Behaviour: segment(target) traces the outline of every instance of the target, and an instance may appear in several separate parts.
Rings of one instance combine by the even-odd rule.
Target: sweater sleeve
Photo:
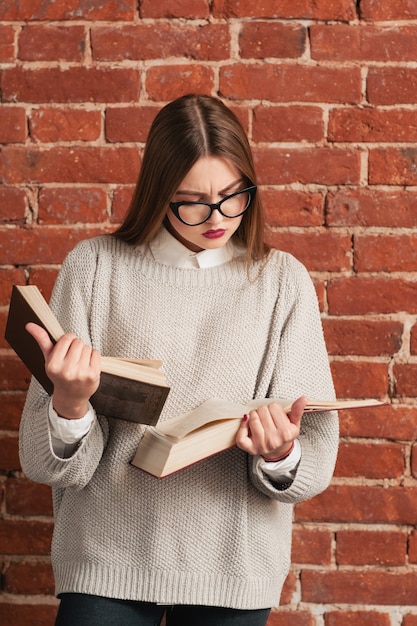
[[[20,426],[19,441],[19,451],[22,468],[26,475],[32,480],[59,488],[72,487],[81,489],[87,484],[99,464],[108,436],[108,425],[104,417],[97,418],[70,458],[61,458],[54,453],[49,417],[49,407],[50,397],[43,389],[36,380],[32,379],[27,395]],[[80,254],[76,248],[64,261],[51,298],[51,307],[66,332],[73,332],[85,342],[90,343],[88,315],[89,296],[96,266],[93,251],[83,244]]]
[[[334,399],[334,391],[327,352],[325,344],[316,293],[312,282],[305,267],[290,255],[286,255],[285,269],[282,273],[275,318],[271,332],[270,348],[268,358],[274,360],[273,373],[268,396],[294,398],[304,395],[313,399]],[[273,482],[262,470],[260,460],[256,457],[251,464],[251,478],[255,486],[266,495],[286,503],[294,503],[310,498],[326,489],[332,477],[337,454],[339,433],[337,413],[333,411],[314,414],[305,414],[302,419],[299,440],[301,447],[301,458],[293,481],[279,484]]]

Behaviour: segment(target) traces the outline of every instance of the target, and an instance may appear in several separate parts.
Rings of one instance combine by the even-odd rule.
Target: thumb
[[[289,416],[290,421],[298,426],[299,426],[302,417],[304,412],[304,410],[308,401],[306,396],[301,396],[292,404],[291,409]]]
[[[39,346],[45,358],[49,355],[54,346],[48,334],[44,328],[32,322],[28,322],[25,327],[26,331],[35,339]]]

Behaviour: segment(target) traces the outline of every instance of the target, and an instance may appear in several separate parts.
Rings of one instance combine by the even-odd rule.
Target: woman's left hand
[[[299,435],[302,416],[308,399],[303,396],[293,402],[289,416],[285,413],[280,405],[276,403],[272,403],[251,411],[243,419],[236,437],[236,446],[252,455],[260,455],[266,460],[272,462],[284,457],[291,451],[294,441]]]

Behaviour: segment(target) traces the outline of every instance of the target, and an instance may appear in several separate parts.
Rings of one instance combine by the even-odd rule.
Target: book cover
[[[150,425],[157,423],[170,389],[161,370],[157,368],[159,361],[144,361],[102,356],[102,370],[99,388],[90,400],[97,412],[107,416]],[[29,321],[44,327],[54,344],[64,332],[38,288],[32,285],[22,286],[13,285],[8,316],[6,325],[5,338],[29,370],[51,396],[54,386],[46,374],[43,354],[35,339],[24,328]]]

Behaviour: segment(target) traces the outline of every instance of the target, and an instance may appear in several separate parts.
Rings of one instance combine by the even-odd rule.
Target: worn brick
[[[413,272],[417,266],[417,237],[413,235],[400,235],[379,234],[375,235],[367,235],[355,237],[354,248],[354,263],[355,267],[358,272]]]
[[[339,530],[336,534],[336,561],[339,566],[348,565],[354,565],[358,566],[370,565],[382,567],[392,567],[405,565],[407,552],[407,533],[403,531],[377,531],[365,530],[361,531],[357,530]]]
[[[328,530],[322,530],[315,528],[308,528],[296,525],[293,529],[292,556],[292,562],[299,564],[314,564],[323,566],[331,564],[332,550],[333,533]]]
[[[27,136],[26,113],[25,109],[21,107],[1,106],[0,109],[0,143],[19,143],[24,142]]]
[[[351,267],[350,254],[350,238],[336,233],[298,233],[282,231],[275,232],[267,231],[265,237],[266,241],[274,247],[292,254],[305,264],[310,271],[333,271],[337,272],[349,269]]]
[[[43,594],[54,595],[55,588],[53,574],[51,566],[49,562],[22,562],[10,563],[4,574],[4,592],[11,594],[19,594],[32,595]]]
[[[292,106],[258,106],[253,109],[253,124],[252,137],[254,142],[273,142],[277,141],[286,142],[309,142],[314,143],[322,140],[324,136],[323,112],[321,108],[312,106],[290,105]]]
[[[403,331],[403,325],[399,322],[369,319],[361,319],[357,320],[334,318],[324,318],[323,325],[328,353],[334,355],[358,355],[369,356],[392,355],[400,350]]]
[[[89,2],[82,0],[50,0],[46,3],[45,0],[31,0],[31,3],[23,2],[12,3],[6,2],[0,3],[0,19],[13,21],[40,20],[38,21],[55,20],[124,20],[133,19],[135,7],[133,2],[126,0],[105,0]]]
[[[106,111],[105,133],[107,141],[112,142],[145,142],[148,134],[149,129],[153,120],[161,107],[150,106],[142,107],[108,107]]]
[[[240,54],[242,58],[248,58],[263,59],[267,57],[276,58],[296,58],[301,57],[304,53],[306,48],[307,34],[306,28],[302,25],[298,23],[287,23],[268,21],[263,22],[259,21],[255,22],[242,23],[239,39]]]
[[[382,26],[342,24],[313,24],[310,29],[311,49],[311,55],[313,59],[332,61],[367,61],[386,62],[413,61],[415,57],[415,41],[417,34],[417,25],[394,25]]]
[[[12,26],[8,25],[0,24],[0,63],[12,63],[14,60],[14,52],[15,32]]]
[[[142,18],[182,18],[195,19],[199,18],[203,19],[209,17],[210,12],[208,0],[182,0],[178,2],[172,2],[172,0],[158,0],[158,3],[153,0],[141,0],[140,5],[140,14]]]
[[[331,368],[337,397],[344,398],[367,398],[369,397],[382,398],[388,393],[388,366],[384,363],[360,361],[332,361]]]
[[[330,315],[352,315],[385,314],[394,313],[400,311],[406,311],[412,314],[417,312],[417,284],[412,280],[404,280],[400,278],[382,276],[368,277],[360,276],[331,279],[327,287],[329,310]]]
[[[86,43],[86,36],[84,26],[68,26],[36,24],[31,24],[23,27],[19,34],[18,43],[18,58],[24,61],[66,61],[79,62],[83,60]]]
[[[333,103],[356,103],[360,101],[361,82],[359,68],[353,67],[348,68],[312,66],[293,64],[268,64],[254,63],[249,64],[239,63],[220,68],[220,94],[224,97],[234,100],[261,99],[273,102],[321,102],[326,92],[326,102]]]
[[[260,191],[265,211],[266,222],[271,227],[298,226],[322,226],[324,219],[323,215],[324,209],[324,196],[320,193],[308,192],[284,189],[265,188]]]
[[[100,111],[86,111],[82,109],[66,109],[46,108],[42,107],[33,111],[30,117],[30,134],[33,140],[45,143],[51,142],[86,141],[92,142],[99,139],[101,131],[101,115]]]
[[[223,18],[246,17],[286,18],[290,17],[295,18],[317,19],[324,20],[344,20],[348,21],[356,18],[356,5],[355,0],[282,0],[278,3],[274,0],[259,0],[255,3],[250,0],[214,0],[212,10],[215,17]]]
[[[356,410],[344,410],[339,413],[340,427],[340,436],[345,437],[387,439],[402,441],[414,441],[417,427],[417,408],[413,405],[405,405],[401,406],[388,404],[388,405],[375,408],[371,408]]]
[[[129,102],[138,98],[140,91],[140,73],[137,69],[129,68],[102,68],[72,67],[65,69],[44,67],[35,69],[28,69],[21,67],[5,68],[2,74],[1,82],[4,101],[32,102],[41,103],[45,102],[58,103],[102,102]]]
[[[91,31],[93,52],[94,58],[100,61],[143,60],[175,57],[179,58],[184,57],[189,59],[219,61],[230,57],[230,38],[228,25],[222,24],[215,24],[211,23],[195,26],[183,24],[177,26],[167,23],[158,23],[154,24],[144,24],[120,27],[120,25],[106,27],[102,26],[93,27]]]
[[[191,92],[201,94],[206,94],[211,92],[214,86],[215,80],[215,73],[213,68],[207,65],[194,64],[187,65],[172,65],[154,66],[149,68],[146,73],[146,88],[149,98],[154,101],[168,101],[172,99]]]
[[[4,520],[0,520],[0,553],[6,555],[49,555],[53,525],[52,521],[48,522],[38,521]]]
[[[342,477],[362,477],[371,479],[386,478],[398,478],[404,475],[405,469],[405,458],[403,446],[395,443],[361,443],[346,441],[341,441],[339,448],[338,457],[335,472],[335,476]]]
[[[417,363],[399,363],[394,365],[393,372],[395,379],[395,395],[399,397],[417,397],[417,386],[416,382],[417,370]]]
[[[372,21],[400,20],[417,19],[417,5],[409,0],[385,0],[382,2],[379,0],[361,0],[361,4],[360,6],[362,19]]]
[[[41,223],[50,224],[65,224],[88,223],[98,224],[107,222],[108,218],[107,207],[107,196],[104,190],[98,187],[72,188],[56,188],[46,187],[40,190],[39,199],[39,212],[38,217]]]
[[[51,516],[53,512],[52,507],[51,490],[49,486],[35,483],[26,479],[22,479],[8,478],[5,483],[5,496],[6,510],[9,515],[26,516],[34,515],[39,516]]]
[[[299,148],[289,148],[289,149],[270,147],[262,148],[258,147],[253,150],[256,168],[259,173],[259,182],[264,185],[300,183],[305,184],[320,184],[329,185],[358,184],[360,177],[360,154],[358,150],[350,149],[331,149],[323,147]]]
[[[392,66],[388,65],[380,67],[370,67],[368,72],[367,81],[367,94],[369,103],[376,105],[388,105],[413,104],[417,102],[417,69],[410,67]]]
[[[351,610],[331,610],[326,612],[324,616],[324,626],[391,626],[391,621],[389,613],[385,613],[369,610],[370,611],[359,610],[355,611]]]
[[[413,146],[409,147],[395,148],[376,148],[369,151],[369,180],[370,184],[400,185],[417,185],[417,148]]]
[[[295,521],[300,522],[320,522],[347,523],[378,524],[386,523],[404,525],[408,524],[413,525],[417,514],[417,488],[410,486],[393,487],[378,485],[344,485],[332,485],[325,491],[314,498],[296,505],[295,510]]]
[[[394,191],[354,188],[356,189],[342,189],[335,192],[331,190],[326,197],[326,223],[330,226],[368,226],[402,228],[417,228],[417,193],[403,189]]]

